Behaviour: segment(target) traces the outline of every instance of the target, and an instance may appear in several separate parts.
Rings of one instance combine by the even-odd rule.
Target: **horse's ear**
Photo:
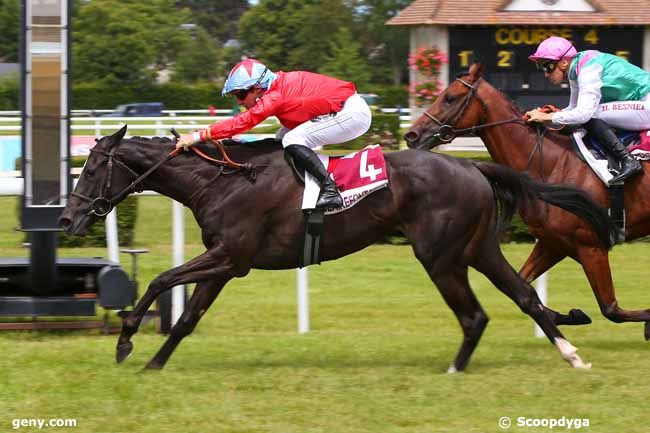
[[[469,72],[470,76],[473,82],[479,79],[483,74],[486,68],[485,65],[480,62],[474,62],[470,67]]]
[[[122,140],[126,133],[128,124],[127,126],[126,123],[122,128],[112,135],[110,137],[109,143],[109,147],[112,147],[116,145]]]

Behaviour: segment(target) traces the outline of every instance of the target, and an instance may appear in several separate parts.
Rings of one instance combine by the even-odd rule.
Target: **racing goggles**
[[[543,71],[546,74],[550,74],[556,69],[557,65],[557,61],[547,61],[543,62],[535,62],[537,70]]]

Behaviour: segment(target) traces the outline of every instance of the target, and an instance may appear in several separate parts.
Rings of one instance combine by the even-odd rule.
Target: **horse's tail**
[[[474,164],[490,182],[495,192],[500,209],[500,224],[508,224],[517,208],[527,208],[536,198],[567,211],[588,222],[592,227],[604,245],[609,249],[614,245],[617,233],[617,228],[615,224],[609,217],[607,211],[587,195],[584,191],[570,186],[537,182],[526,174],[495,163],[485,162],[474,162]]]

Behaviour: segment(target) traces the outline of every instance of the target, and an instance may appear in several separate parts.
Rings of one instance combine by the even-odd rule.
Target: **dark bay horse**
[[[60,220],[67,232],[81,235],[135,188],[146,188],[175,199],[191,209],[201,229],[206,252],[184,264],[162,273],[153,280],[133,311],[122,313],[122,331],[117,343],[116,360],[121,363],[133,350],[131,336],[136,333],[144,314],[158,295],[176,285],[197,283],[188,305],[163,346],[148,364],[146,368],[162,368],[182,338],[190,333],[230,279],[246,276],[251,269],[290,269],[298,266],[305,224],[300,208],[303,188],[284,159],[281,145],[273,140],[229,146],[232,159],[247,162],[257,169],[256,179],[246,170],[223,169],[189,152],[173,156],[174,142],[166,138],[143,139],[139,138],[124,139],[126,127],[99,140],[90,155]],[[389,187],[374,193],[343,213],[326,216],[321,243],[321,259],[333,260],[362,249],[399,227],[408,238],[416,255],[456,316],[465,336],[450,371],[465,369],[488,320],[468,283],[468,265],[476,268],[538,323],[563,357],[575,367],[586,367],[546,313],[535,292],[506,261],[498,246],[499,225],[511,217],[517,206],[541,199],[587,218],[596,230],[589,230],[593,243],[609,247],[613,227],[605,211],[576,189],[533,182],[529,177],[493,163],[474,163],[416,150],[407,150],[386,155]],[[200,146],[207,152],[208,144]]]
[[[452,139],[457,135],[474,131],[483,141],[494,161],[521,171],[526,171],[535,179],[558,184],[576,186],[585,191],[597,202],[604,206],[609,204],[608,190],[586,163],[582,162],[572,150],[569,137],[552,131],[546,132],[539,143],[537,128],[522,121],[522,115],[508,98],[482,78],[483,66],[476,62],[467,73],[462,74],[445,89],[427,111],[417,119],[405,137],[410,148],[429,149]],[[555,208],[525,209],[522,215],[531,232],[539,240],[519,273],[529,283],[567,256],[581,264],[604,316],[614,322],[645,321],[645,338],[650,340],[650,310],[625,310],[619,306],[615,294],[608,257],[608,250],[594,236],[584,222]],[[630,240],[650,234],[650,175],[646,174],[629,180],[625,185],[626,230],[625,237]],[[577,324],[590,323],[590,319],[579,310],[575,310],[568,316],[549,310],[554,316],[555,324]]]

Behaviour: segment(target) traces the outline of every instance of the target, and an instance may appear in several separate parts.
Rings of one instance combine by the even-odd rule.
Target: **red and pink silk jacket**
[[[224,121],[216,123],[204,130],[200,131],[201,140],[228,138],[248,130],[271,116],[276,116],[284,127],[291,129],[320,115],[328,114],[340,111],[345,101],[356,92],[354,84],[323,75],[302,71],[292,72],[277,72],[277,77],[269,88],[251,109]]]

